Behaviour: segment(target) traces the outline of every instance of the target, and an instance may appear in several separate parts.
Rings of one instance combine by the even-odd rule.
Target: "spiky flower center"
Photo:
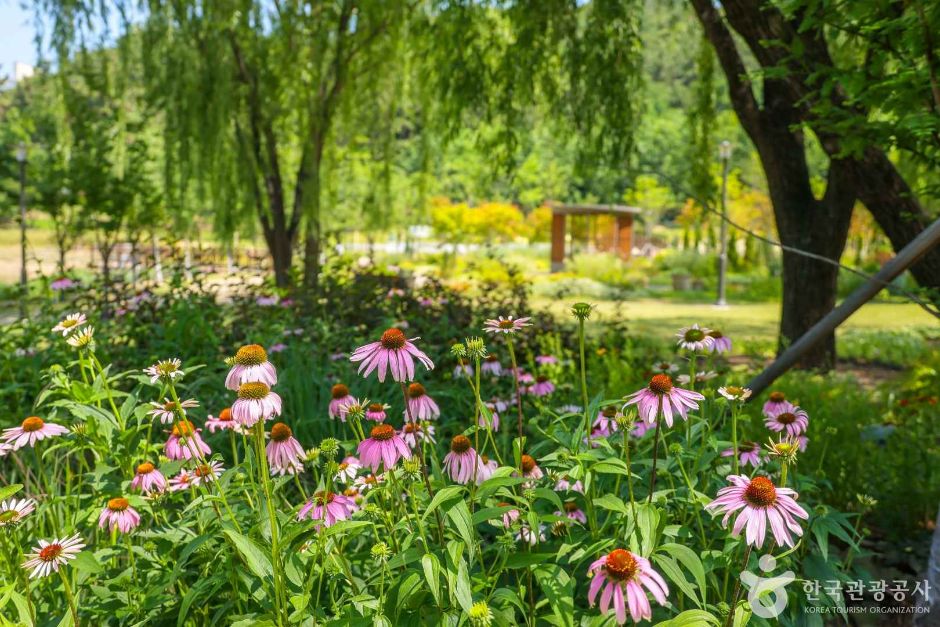
[[[270,433],[271,439],[276,442],[283,442],[292,437],[292,430],[285,423],[277,422],[272,427]]]
[[[536,463],[535,459],[531,456],[524,453],[521,457],[521,467],[524,473],[529,473],[533,471],[536,467]]]
[[[685,331],[683,338],[685,342],[699,342],[703,340],[707,335],[700,329],[691,328]]]
[[[538,383],[544,383],[549,381],[548,377],[544,375],[539,375],[535,378]]]
[[[774,391],[770,393],[769,398],[770,402],[779,403],[783,402],[786,398],[784,393],[779,391]]]
[[[395,328],[391,328],[382,333],[381,342],[382,347],[388,350],[397,350],[402,348],[405,346],[406,340],[404,333],[400,330]]]
[[[341,462],[337,467],[338,471],[342,472],[342,471],[346,470],[349,466],[350,465],[346,462]]]
[[[485,357],[485,361],[493,363],[498,362],[498,357],[495,355],[490,354]]]
[[[343,494],[348,497],[354,497],[358,496],[358,491],[354,488],[351,487],[344,490]]]
[[[335,493],[328,491],[319,491],[315,493],[314,497],[316,501],[319,505],[326,505],[333,502],[335,498]]]
[[[743,442],[739,444],[739,453],[747,453],[752,452],[759,449],[759,445],[755,442]]]
[[[384,405],[379,403],[374,403],[370,404],[368,409],[370,412],[377,413],[384,412]]]
[[[404,424],[402,429],[404,433],[412,434],[413,433],[417,433],[421,431],[421,424],[408,422]]]
[[[564,503],[564,510],[569,513],[574,512],[578,510],[578,504],[574,501],[571,501]]]
[[[776,501],[776,489],[773,483],[767,477],[755,477],[745,490],[744,495],[745,499],[752,505],[758,507],[767,507],[773,505]]]
[[[126,498],[120,497],[109,499],[107,505],[108,509],[115,512],[121,512],[127,510],[129,507],[129,502]]]
[[[338,383],[332,386],[331,393],[332,399],[337,400],[344,398],[349,395],[349,389],[344,383]]]
[[[632,580],[639,571],[639,564],[631,552],[623,549],[614,549],[607,557],[605,561],[606,571],[609,576],[615,579],[622,580]]]
[[[168,401],[164,403],[163,408],[165,412],[171,413],[179,409],[181,409],[179,404],[174,401]]]
[[[18,512],[15,510],[7,510],[0,513],[0,524],[6,524],[18,518]]]
[[[60,544],[54,543],[48,545],[40,550],[38,556],[41,561],[48,562],[55,561],[62,552],[63,548]]]
[[[500,319],[497,326],[501,329],[511,329],[515,327],[513,320],[509,319]]]
[[[649,384],[649,390],[659,395],[664,395],[669,393],[673,387],[672,379],[668,375],[662,374],[657,374],[652,377]]]
[[[165,377],[171,375],[179,370],[178,364],[173,360],[166,360],[160,361],[156,364],[156,372]]]
[[[60,322],[60,326],[67,329],[76,326],[80,320],[77,318],[68,317]]]
[[[227,407],[222,410],[218,416],[217,420],[226,422],[228,421],[232,421],[233,419],[232,415],[231,408]]]
[[[741,396],[744,392],[743,388],[736,386],[727,386],[725,389],[728,394],[735,397]]]
[[[24,432],[33,432],[38,431],[42,429],[45,423],[41,418],[35,416],[31,416],[26,418],[22,423],[21,427]]]
[[[457,454],[461,454],[467,452],[471,447],[471,442],[465,435],[458,435],[453,438],[451,444],[451,451]]]
[[[265,349],[261,346],[257,344],[251,344],[239,347],[234,359],[235,363],[242,366],[255,366],[263,364],[267,361],[267,355]]]
[[[240,385],[238,392],[238,397],[242,399],[262,400],[268,396],[270,389],[268,385],[262,382],[248,382]]]
[[[707,335],[715,339],[719,339],[723,338],[723,333],[719,330],[711,330]]]
[[[415,382],[410,384],[408,388],[408,394],[410,398],[419,398],[425,395],[426,391],[423,385]]]
[[[187,420],[182,420],[172,427],[172,435],[178,437],[191,437],[195,431],[193,423]]]
[[[197,477],[210,477],[214,475],[214,471],[210,464],[202,464],[195,468],[194,473]]]
[[[777,415],[776,420],[779,424],[787,425],[791,424],[795,422],[797,418],[795,414],[791,412],[784,412]]]
[[[605,418],[612,418],[616,416],[616,408],[614,407],[608,407],[603,409],[602,414]]]
[[[370,435],[372,439],[380,441],[387,441],[392,439],[395,435],[395,430],[392,426],[385,424],[381,424],[372,428]]]
[[[146,462],[139,464],[136,470],[137,474],[141,475],[145,474],[149,474],[155,470],[155,465],[149,462]]]

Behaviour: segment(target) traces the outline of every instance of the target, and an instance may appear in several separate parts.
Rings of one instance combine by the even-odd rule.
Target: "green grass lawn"
[[[692,303],[682,303],[650,299],[611,301],[587,301],[597,305],[595,320],[612,319],[616,316],[633,323],[635,329],[640,332],[649,332],[661,336],[692,323],[718,327],[727,335],[751,338],[770,339],[776,336],[780,315],[780,304],[775,302],[759,303],[747,303],[719,309],[712,304]],[[871,303],[864,306],[845,322],[840,329],[897,330],[920,328],[940,328],[936,319],[914,304]],[[561,301],[538,297],[533,301],[538,307],[547,309],[558,315],[567,315],[570,304],[578,301],[575,296]]]

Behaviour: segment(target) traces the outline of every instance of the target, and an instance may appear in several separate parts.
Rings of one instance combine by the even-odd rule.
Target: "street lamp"
[[[721,209],[720,240],[720,251],[718,263],[718,290],[716,306],[726,306],[726,280],[728,253],[727,194],[727,182],[732,146],[730,142],[726,140],[719,145],[719,156],[722,162]]]
[[[17,148],[16,153],[16,159],[19,164],[20,193],[19,198],[21,239],[21,266],[20,285],[21,289],[20,310],[21,319],[26,317],[26,300],[28,292],[27,284],[28,280],[27,273],[27,265],[26,214],[26,192],[25,190],[26,178],[27,149],[25,143],[20,143]]]

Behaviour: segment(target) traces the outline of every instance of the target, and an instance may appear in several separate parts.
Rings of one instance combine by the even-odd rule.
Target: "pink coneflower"
[[[804,435],[800,435],[795,438],[798,448],[800,452],[805,452],[809,442],[808,438]]]
[[[789,436],[797,436],[804,433],[808,425],[809,418],[807,412],[800,407],[787,403],[772,414],[767,415],[765,421],[765,426],[772,431],[779,432],[785,431]]]
[[[557,481],[555,487],[555,491],[567,491],[569,490],[583,494],[584,490],[582,482],[579,480],[574,481],[568,476],[562,476]]]
[[[354,482],[354,486],[357,491],[364,494],[371,489],[376,487],[381,483],[385,481],[385,475],[368,474],[368,475],[357,477]]]
[[[331,391],[331,400],[329,404],[328,413],[331,418],[338,418],[345,423],[347,411],[346,409],[348,405],[357,403],[357,401],[350,393],[348,386],[342,383],[337,383],[332,386]]]
[[[405,412],[405,416],[406,420],[425,421],[437,419],[440,415],[440,409],[436,402],[426,392],[426,390],[422,384],[413,381],[408,387],[407,391],[409,410]]]
[[[178,474],[170,479],[168,483],[169,485],[169,491],[174,492],[188,489],[193,486],[198,485],[193,482],[193,477],[186,469],[182,469]]]
[[[419,422],[404,422],[400,435],[407,445],[413,449],[419,448],[421,442],[433,444],[436,442],[434,435],[435,429],[433,425],[423,425]]]
[[[36,503],[33,499],[28,498],[24,499],[11,499],[0,502],[0,528],[16,525],[35,510]]]
[[[270,354],[274,354],[282,352],[288,348],[287,344],[281,343],[276,343],[267,348],[267,352]]]
[[[32,571],[29,576],[31,578],[44,577],[59,570],[60,566],[67,564],[71,560],[85,547],[79,533],[67,538],[55,539],[51,541],[39,540],[38,547],[34,548],[32,553],[26,554],[27,561],[22,564],[23,568]]]
[[[724,397],[729,400],[745,401],[751,396],[752,392],[750,389],[737,386],[725,386],[718,388],[718,392]]]
[[[718,353],[730,352],[732,348],[732,342],[730,338],[723,335],[721,331],[716,329],[713,329],[708,332],[708,336],[713,339],[712,350],[713,352]]]
[[[377,422],[384,422],[387,416],[386,411],[389,407],[388,405],[377,403],[372,403],[367,406],[365,413],[365,417],[370,420]]]
[[[63,277],[55,280],[50,283],[50,288],[54,291],[59,291],[69,289],[77,285],[77,282],[67,277]]]
[[[766,416],[774,415],[790,405],[788,402],[784,393],[779,391],[774,391],[769,394],[768,400],[763,404],[762,413]]]
[[[758,547],[763,545],[768,525],[777,544],[793,547],[793,539],[790,532],[801,537],[803,532],[795,517],[807,519],[808,513],[796,503],[797,494],[794,490],[775,486],[771,480],[765,477],[756,477],[751,479],[743,475],[730,475],[727,479],[733,485],[719,489],[717,498],[704,507],[725,514],[721,526],[726,527],[729,519],[735,512],[739,512],[732,528],[732,534],[737,537],[746,526],[745,540],[748,544]]]
[[[269,420],[281,414],[282,404],[280,396],[271,390],[269,386],[262,382],[248,382],[240,385],[238,389],[238,397],[232,406],[232,417],[242,426],[248,428],[252,427],[260,420]]]
[[[269,387],[277,384],[277,376],[275,367],[268,361],[266,351],[261,345],[251,344],[239,348],[233,360],[234,364],[227,375],[225,381],[226,388],[237,392],[241,385],[247,383],[263,383]]]
[[[164,453],[170,460],[189,460],[198,456],[196,451],[200,451],[203,456],[211,455],[211,448],[201,439],[200,430],[195,428],[192,422],[184,419],[179,421],[173,426],[171,434],[164,446]]]
[[[224,469],[221,462],[213,461],[214,462],[205,463],[198,465],[192,472],[189,478],[191,484],[195,486],[208,484],[216,481],[221,475]]]
[[[386,470],[392,469],[400,458],[410,459],[411,455],[411,450],[405,442],[398,434],[392,426],[383,423],[371,428],[370,437],[361,442],[358,447],[359,458],[363,465],[368,466],[375,472],[383,463]]]
[[[498,467],[498,463],[494,460],[489,459],[487,455],[480,455],[480,464],[477,473],[476,482],[478,486],[492,477],[494,472]]]
[[[587,437],[582,438],[582,443],[586,444],[590,444],[591,448],[598,448],[601,444],[600,439],[609,437],[611,433],[607,428],[599,426],[592,426],[591,437],[589,442]]]
[[[660,605],[665,605],[669,591],[665,581],[652,567],[648,560],[625,549],[615,549],[607,555],[593,562],[588,570],[588,576],[593,576],[588,593],[589,606],[593,607],[597,599],[598,593],[601,593],[600,612],[605,615],[609,613],[612,601],[617,620],[620,625],[626,623],[628,610],[634,622],[652,619],[652,610],[647,595],[648,590]]]
[[[654,430],[656,426],[656,422],[649,423],[644,420],[639,420],[635,425],[633,429],[630,434],[633,437],[637,438],[641,438],[649,431]]]
[[[474,375],[474,370],[472,366],[468,364],[458,364],[454,369],[453,374],[454,378],[466,378],[471,379]]]
[[[531,326],[530,317],[517,318],[515,319],[511,316],[506,317],[500,316],[496,319],[490,319],[485,321],[483,327],[484,332],[493,333],[513,334],[525,327]]]
[[[279,299],[277,296],[258,296],[255,301],[258,306],[267,307],[278,305]]]
[[[107,527],[112,532],[116,529],[122,533],[128,533],[140,524],[140,516],[136,510],[130,506],[129,502],[126,498],[118,497],[109,500],[99,516],[99,528],[103,528]]]
[[[494,403],[487,402],[485,403],[486,407],[489,411],[489,425],[486,417],[481,413],[478,419],[478,425],[483,428],[488,428],[494,431],[499,431],[500,418]]]
[[[517,372],[517,380],[521,387],[531,384],[535,382],[535,378],[530,374],[523,371],[520,368]]]
[[[53,333],[60,333],[64,338],[87,322],[86,316],[82,313],[72,313],[67,316],[51,329]]]
[[[714,343],[714,339],[709,336],[710,329],[704,328],[700,328],[696,323],[691,326],[682,328],[676,334],[677,340],[677,345],[681,348],[689,351],[698,352],[706,351],[711,349]]]
[[[687,419],[687,413],[689,409],[695,410],[699,407],[696,401],[705,400],[703,395],[691,390],[674,387],[671,378],[664,374],[657,374],[652,377],[648,386],[630,395],[624,407],[634,404],[638,404],[638,411],[640,418],[650,423],[655,422],[661,412],[668,427],[672,426],[674,412],[680,415],[683,419]]]
[[[609,406],[602,409],[599,413],[593,424],[593,427],[604,431],[606,436],[607,435],[618,430],[619,426],[617,422],[617,418],[620,414],[615,407]]]
[[[535,362],[539,365],[554,365],[559,363],[558,358],[552,355],[539,355],[535,357]]]
[[[502,375],[502,367],[496,355],[489,354],[484,359],[480,367],[482,373],[498,377]]]
[[[161,380],[168,381],[172,381],[185,375],[181,367],[181,361],[177,358],[162,360],[147,368],[143,372],[151,377],[151,383],[156,383]]]
[[[695,383],[703,383],[715,378],[719,375],[714,371],[700,371],[695,374]],[[691,380],[689,374],[681,374],[676,377],[677,382],[683,385],[688,385]]]
[[[506,510],[502,515],[499,520],[504,528],[510,528],[514,522],[520,518],[520,512],[511,503],[505,502],[500,502],[495,505],[498,507],[512,507],[512,509]],[[493,522],[494,526],[499,526],[499,523]]]
[[[453,480],[459,483],[466,484],[474,481],[479,473],[481,462],[477,452],[472,448],[470,439],[463,435],[458,435],[452,438],[449,453],[443,458],[443,469],[448,472]]]
[[[337,471],[334,477],[334,480],[340,482],[350,482],[354,480],[362,466],[357,458],[352,456],[347,456],[337,467]]]
[[[150,462],[143,462],[137,466],[135,475],[131,482],[131,488],[142,492],[147,495],[157,494],[165,491],[167,487],[167,481],[163,474]]]
[[[573,521],[583,524],[587,524],[587,518],[584,512],[580,509],[575,501],[570,501],[563,504],[564,511],[556,511],[555,516],[563,516]]]
[[[305,457],[305,453],[299,442],[295,439],[289,426],[281,422],[277,422],[272,425],[270,432],[270,440],[266,448],[266,453],[270,469],[272,475],[296,474],[303,471],[303,461]]]
[[[544,531],[546,526],[540,524],[537,530],[533,531],[527,524],[523,523],[515,537],[517,541],[525,542],[534,547],[539,542],[547,541]]]
[[[415,373],[415,359],[422,363],[428,371],[434,368],[434,364],[428,356],[417,348],[413,342],[420,338],[407,339],[401,330],[394,328],[390,328],[383,333],[380,341],[371,343],[357,348],[350,357],[351,362],[361,362],[358,372],[364,377],[368,377],[373,370],[377,370],[377,375],[380,382],[384,382],[387,371],[391,372],[393,380],[400,382],[413,381]]]
[[[47,422],[36,416],[30,416],[23,420],[20,426],[4,429],[2,433],[2,438],[14,451],[26,446],[35,446],[36,442],[48,438],[68,433],[68,429],[58,424]]]
[[[759,444],[755,442],[742,442],[738,444],[739,462],[742,466],[749,464],[756,468],[761,462],[761,448]],[[720,452],[722,457],[733,457],[734,451],[733,447]]]
[[[527,454],[523,454],[521,457],[521,462],[520,464],[523,477],[531,480],[523,485],[530,486],[536,481],[542,478],[544,474],[533,457]]]
[[[233,418],[231,408],[224,408],[217,417],[210,415],[205,422],[205,425],[212,434],[218,430],[222,431],[227,430],[234,430],[238,432],[242,431],[241,427]]]
[[[653,365],[651,369],[654,373],[667,374],[672,374],[678,371],[679,369],[678,365],[667,361],[661,361]]]
[[[173,422],[178,412],[182,418],[186,416],[186,409],[198,406],[198,402],[194,399],[188,399],[178,403],[169,399],[164,398],[163,403],[153,402],[149,404],[154,408],[147,413],[149,415],[160,420],[162,424],[169,424]]]
[[[535,379],[535,383],[528,388],[527,392],[532,395],[541,397],[542,396],[546,396],[552,393],[555,389],[555,385],[544,375],[538,375]]]
[[[340,521],[348,519],[356,511],[357,507],[353,499],[345,495],[327,491],[318,491],[298,512],[297,519],[301,521],[307,519],[322,522],[322,526],[329,527]],[[315,528],[319,530],[321,525],[317,524]]]

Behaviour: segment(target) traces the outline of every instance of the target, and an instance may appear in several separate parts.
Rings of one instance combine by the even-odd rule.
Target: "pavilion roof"
[[[568,204],[553,202],[549,202],[548,205],[555,214],[570,215],[606,215],[626,214],[635,215],[641,213],[642,210],[638,207],[614,204],[588,204],[582,203],[572,204]]]

